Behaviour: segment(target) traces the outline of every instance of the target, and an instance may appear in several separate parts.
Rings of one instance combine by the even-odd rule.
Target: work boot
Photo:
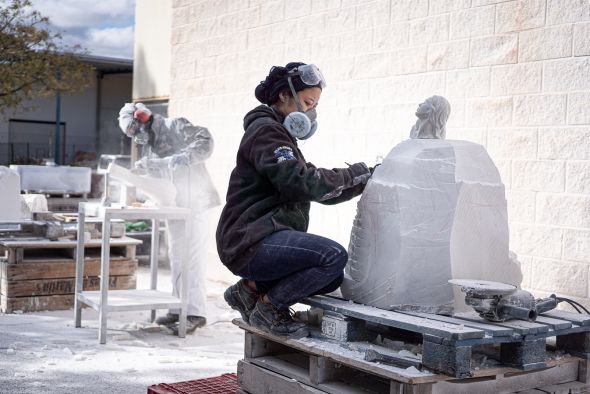
[[[155,322],[159,325],[163,325],[167,326],[172,325],[178,322],[179,320],[179,314],[167,313],[167,315],[163,316],[157,318]]]
[[[206,318],[202,316],[189,315],[187,316],[186,329],[186,334],[191,334],[198,328],[200,328],[206,325]],[[178,322],[174,324],[169,326],[168,326],[172,331],[174,335],[178,335],[179,326]]]
[[[255,306],[258,299],[258,294],[247,286],[244,279],[241,279],[240,281],[226,289],[224,293],[224,298],[231,308],[240,312],[243,320],[247,323],[249,322],[250,315]]]
[[[289,309],[280,309],[275,307],[271,304],[266,304],[260,298],[257,302],[255,307],[250,316],[250,324],[255,327],[270,333],[283,336],[294,334],[298,334],[307,335],[307,327],[304,323],[293,320]]]

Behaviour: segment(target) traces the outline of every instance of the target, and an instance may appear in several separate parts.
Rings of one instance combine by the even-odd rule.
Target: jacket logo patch
[[[294,155],[292,148],[288,146],[282,146],[274,150],[274,156],[276,159],[278,164],[284,161],[293,160],[297,160]]]

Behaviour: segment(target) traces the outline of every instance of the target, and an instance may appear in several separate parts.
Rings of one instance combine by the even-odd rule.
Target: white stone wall
[[[507,188],[511,233],[511,247],[524,263],[525,285],[541,296],[554,290],[589,304],[590,224],[590,0],[279,0],[211,0],[203,1],[173,0],[170,113],[185,116],[210,128],[218,144],[209,165],[220,193],[224,194],[242,132],[242,116],[257,104],[252,91],[272,65],[282,65],[291,60],[318,64],[329,81],[318,108],[320,127],[315,137],[301,145],[307,159],[320,166],[329,167],[362,160],[370,164],[408,136],[417,103],[434,94],[445,95],[453,105],[447,138],[471,140],[485,145],[499,168]],[[313,206],[311,231],[334,238],[346,246],[356,205],[354,201],[334,207]]]

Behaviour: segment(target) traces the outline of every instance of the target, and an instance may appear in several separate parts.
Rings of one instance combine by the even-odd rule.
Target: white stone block
[[[417,106],[424,98],[437,94],[443,96],[445,84],[445,72],[427,72],[429,73],[413,74],[393,77],[380,80],[369,80],[370,92],[370,96],[375,102],[396,104],[401,102],[405,105],[414,102],[409,106],[410,112],[405,116],[412,118]]]
[[[409,46],[416,46],[449,40],[449,13],[435,16],[413,20],[410,23]]]
[[[344,58],[344,62],[342,59],[334,59],[325,61],[321,63],[322,71],[328,80],[341,81],[351,80],[353,78],[355,65],[354,58],[350,57],[351,58]],[[297,58],[306,58],[300,56]],[[292,53],[287,51],[286,53]],[[326,93],[328,90],[326,88]]]
[[[297,18],[297,41],[314,38],[325,34],[326,30],[326,13],[314,14],[313,13],[310,15],[305,17]]]
[[[485,144],[485,132],[486,132],[485,128],[470,128],[457,126],[459,127],[449,127],[447,131],[447,136],[451,137],[454,139],[459,139],[483,145]],[[448,125],[450,124],[450,117]]]
[[[455,12],[451,14],[450,27],[450,39],[456,39],[473,37],[494,34],[494,22],[495,14],[493,5],[487,7],[483,7],[467,9]],[[445,4],[444,0],[439,2],[434,2],[437,4]]]
[[[564,229],[564,254],[563,258],[567,260],[583,262],[587,263],[590,262],[590,230],[570,229]]]
[[[552,192],[562,192],[565,188],[565,162],[549,160],[544,161],[538,160],[513,160],[512,165],[512,189]]]
[[[564,194],[537,193],[536,222],[551,225],[572,227],[581,228],[590,228],[590,196],[582,195]]]
[[[496,24],[495,33],[503,33],[524,30],[543,26],[545,21],[545,0],[518,0],[499,4],[496,7]]]
[[[565,262],[552,260],[540,259],[534,258],[532,267],[533,273],[532,287],[553,293],[557,293],[582,297],[586,297],[588,293],[588,272],[589,266],[585,264]]]
[[[409,38],[409,22],[398,22],[390,25],[378,26],[373,30],[373,48],[376,50],[388,50],[407,47]],[[350,53],[343,50],[343,53]],[[351,33],[356,35],[356,32]],[[367,46],[365,42],[365,47]]]
[[[553,24],[572,23],[586,21],[590,21],[590,2],[587,0],[547,0],[547,24]]]
[[[330,36],[319,37],[312,39],[311,44],[311,53],[312,57],[317,64],[322,64],[322,60],[327,59],[338,57],[340,54],[340,44],[341,40],[339,36],[332,35]]]
[[[566,116],[566,94],[545,94],[541,95],[536,95],[514,96],[514,125],[523,126],[552,125],[560,125],[565,124]]]
[[[563,229],[553,226],[548,226],[531,224],[517,223],[510,218],[510,231],[511,249],[518,254],[547,258],[560,259],[562,255],[562,249]]]
[[[568,57],[572,55],[572,35],[573,30],[572,25],[561,25],[543,29],[538,29],[519,32],[519,61],[524,62],[557,58]]]
[[[279,22],[285,19],[285,0],[274,0],[270,1],[264,1],[260,6],[260,24],[265,25]]]
[[[356,79],[371,78],[379,78],[388,76],[391,70],[392,58],[392,54],[388,51],[383,53],[378,53],[363,55],[355,57],[355,67],[354,78]]]
[[[535,219],[535,203],[536,193],[531,191],[509,190],[506,193],[508,208],[508,217],[510,222],[533,223]],[[511,236],[511,244],[514,245],[513,239]]]
[[[521,264],[521,269],[523,273],[523,277],[522,288],[525,289],[530,289],[532,282],[532,268],[533,258],[530,256],[518,255],[518,259]]]
[[[358,29],[373,28],[377,26],[389,24],[390,20],[390,0],[378,0],[371,2],[364,2],[363,4],[356,7],[356,28]]]
[[[503,97],[501,98],[477,98],[467,100],[466,107],[466,122],[470,127],[487,126],[494,126],[498,127],[505,126],[510,126],[512,121],[512,113],[513,101],[512,97]]]
[[[487,135],[487,150],[494,159],[500,158],[509,159],[507,158],[518,159],[535,159],[537,154],[537,144],[538,134],[536,129],[532,128],[505,128],[503,129],[489,129]]]
[[[427,69],[430,71],[437,70],[442,70],[464,68],[468,67],[469,63],[469,40],[461,40],[428,45]]]
[[[391,0],[391,21],[397,21],[410,20],[418,18],[424,17],[428,16],[429,0]]]
[[[326,15],[326,31],[332,34],[338,33],[340,32],[354,30],[355,28],[355,11],[356,11],[354,7],[349,7],[351,8],[340,9],[329,11]]]
[[[578,92],[574,93],[570,93],[568,96],[567,110],[567,114],[568,124],[573,125],[586,125],[590,124],[590,92]]]
[[[8,167],[0,166],[0,188],[2,191],[0,194],[0,220],[14,220],[25,219],[21,213],[22,205],[24,203],[21,199],[21,180],[17,170],[9,169]]]
[[[289,19],[302,17],[310,14],[312,9],[312,0],[300,0],[296,1],[285,1],[285,19]],[[235,2],[239,4],[239,1]]]
[[[481,138],[483,130],[466,129],[465,118],[465,99],[461,99],[457,98],[452,100],[452,111],[447,123],[447,130],[454,129],[451,135],[448,131],[447,134],[448,138],[465,140],[485,145],[485,138]],[[475,138],[473,136],[478,133]]]
[[[409,74],[425,72],[427,69],[427,46],[422,47],[413,47],[392,52],[392,67],[391,74],[396,75]]]
[[[490,67],[478,67],[459,70],[449,70],[447,73],[447,80],[445,96],[450,98],[459,97],[481,97],[489,95],[490,77]]]
[[[508,243],[508,227],[504,189],[497,170],[482,146],[464,141],[450,140],[414,140],[403,141],[392,150],[370,180],[359,202],[349,247],[349,262],[346,268],[346,277],[341,289],[344,296],[355,301],[386,309],[418,309],[432,311],[447,311],[454,305],[462,305],[463,295],[454,300],[453,290],[446,282],[452,278],[474,278],[519,284],[522,278],[519,266],[509,258]]]
[[[590,55],[590,23],[580,23],[574,25],[574,35],[573,52],[574,56],[581,56]]]
[[[590,90],[590,57],[579,57],[549,61],[545,63],[543,87],[545,91],[562,91],[585,90]]]
[[[342,7],[348,7],[360,4],[359,3],[359,0],[344,0],[343,2],[340,0],[312,0],[312,13],[316,13],[334,9]],[[292,3],[297,4],[297,1]]]
[[[539,129],[539,147],[538,154],[539,158],[546,159],[589,160],[590,160],[590,150],[588,147],[588,141],[590,141],[590,128],[586,127],[561,128]]]
[[[507,188],[511,188],[511,177],[512,179],[511,170],[512,166],[511,164],[511,160],[501,159],[495,159],[494,162],[496,165],[500,174],[502,181],[506,187]]]
[[[590,161],[568,161],[566,164],[566,192],[571,193],[585,194],[590,195]]]
[[[541,91],[542,75],[542,63],[538,62],[534,63],[523,63],[512,65],[504,65],[492,67],[491,76],[491,95],[496,96],[500,96],[527,93],[536,93]]]
[[[179,7],[177,8],[173,8],[172,13],[172,26],[176,27],[180,27],[180,26],[189,24],[191,21],[191,15],[189,7]]]
[[[509,34],[505,35],[499,35],[488,37],[473,39],[471,43],[471,66],[478,66],[500,64],[516,63],[517,61],[518,36],[515,34]]]
[[[470,0],[446,0],[444,1],[430,1],[429,8],[429,15],[434,15],[468,8],[472,5]]]
[[[502,3],[511,1],[515,1],[513,0],[472,0],[472,7],[477,7]]]

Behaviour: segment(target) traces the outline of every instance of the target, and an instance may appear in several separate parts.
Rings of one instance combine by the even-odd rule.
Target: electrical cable
[[[564,302],[566,302],[574,308],[578,313],[582,313],[579,308],[581,308],[586,314],[590,314],[590,311],[581,304],[575,301],[568,298],[562,297],[556,297],[556,299],[560,302],[566,301]]]

